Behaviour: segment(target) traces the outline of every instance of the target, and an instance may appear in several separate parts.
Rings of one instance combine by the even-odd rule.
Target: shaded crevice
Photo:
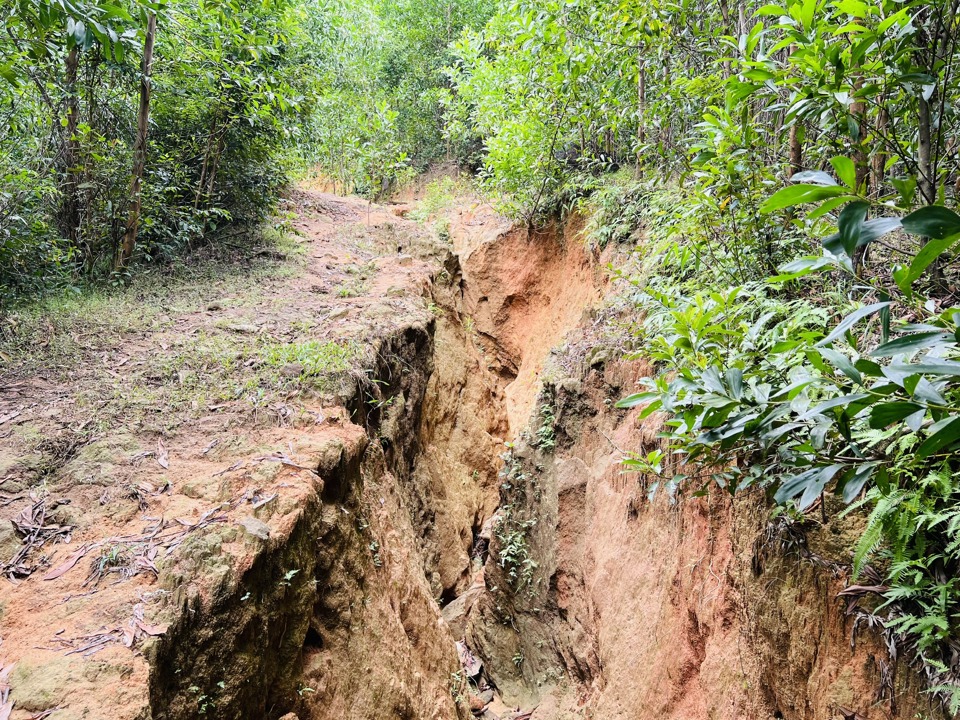
[[[520,376],[522,360],[495,328],[466,328],[468,285],[458,257],[449,255],[434,282],[432,299],[444,314],[380,339],[368,355],[368,368],[345,403],[353,422],[365,430],[368,441],[359,448],[343,447],[316,460],[323,482],[314,501],[304,508],[295,528],[276,547],[269,540],[248,571],[204,608],[197,598],[180,614],[181,620],[158,645],[152,664],[151,699],[156,720],[178,720],[196,716],[196,689],[211,697],[225,681],[231,700],[216,708],[220,716],[254,720],[275,720],[288,712],[299,712],[301,718],[327,717],[320,708],[338,693],[359,692],[357,678],[324,687],[328,664],[352,652],[353,634],[362,632],[363,608],[371,594],[398,580],[395,574],[384,576],[398,548],[382,547],[385,538],[364,526],[386,501],[364,496],[365,478],[386,478],[413,533],[411,555],[419,563],[433,611],[456,604],[496,560],[491,518],[502,503],[498,473],[509,427],[504,388]],[[425,620],[416,592],[399,584],[390,596],[409,646],[418,652],[440,641],[454,654],[454,635],[435,619]],[[518,313],[550,312],[550,307],[534,308],[525,298],[509,293],[496,316],[504,323]],[[417,717],[413,687],[410,696],[383,698],[382,708],[392,708],[395,717]],[[546,574],[549,587],[536,601],[545,615],[558,615],[556,573]],[[488,673],[492,686],[516,664],[510,654],[493,653],[485,660],[504,667]],[[320,688],[315,697],[303,697],[300,686],[309,669]],[[572,675],[586,682],[590,667],[578,667],[578,658],[568,658]],[[407,538],[391,525],[391,541]],[[448,672],[440,664],[436,669],[446,683]]]

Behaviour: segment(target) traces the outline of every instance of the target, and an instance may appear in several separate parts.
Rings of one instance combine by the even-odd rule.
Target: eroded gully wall
[[[649,369],[638,363],[607,362],[594,350],[551,358],[550,353],[572,330],[584,349],[606,288],[602,260],[585,250],[576,225],[534,235],[467,213],[454,224],[455,250],[434,277],[432,317],[379,341],[371,382],[351,399],[352,417],[315,454],[322,479],[272,540],[207,603],[185,597],[181,618],[155,652],[150,690],[154,718],[188,718],[197,692],[219,693],[223,717],[371,718],[448,719],[469,716],[463,702],[454,702],[451,678],[460,671],[454,641],[463,639],[480,658],[506,701],[542,719],[915,717],[918,696],[908,670],[891,666],[877,639],[862,631],[851,650],[851,622],[835,597],[843,582],[829,570],[784,555],[775,539],[764,544],[767,511],[761,498],[648,502],[642,478],[620,472],[622,453],[656,447],[658,426],[611,408]],[[527,553],[535,565],[530,582],[519,590],[497,561],[503,549],[492,527],[508,505],[535,522],[527,533]],[[544,451],[519,441],[509,461],[523,479],[506,490],[498,476],[505,441],[517,437],[537,409],[542,381],[557,416],[555,447]],[[256,607],[243,604],[244,587],[272,588]],[[811,543],[830,548],[832,528],[812,532]],[[231,684],[217,690],[225,658]]]
[[[672,504],[663,492],[650,503],[646,477],[623,473],[619,462],[627,451],[647,452],[659,446],[660,417],[638,423],[637,412],[615,411],[612,403],[634,390],[636,380],[652,371],[641,363],[610,361],[591,344],[601,261],[585,252],[576,221],[563,233],[531,237],[515,231],[476,236],[468,218],[459,224],[465,308],[490,356],[498,358],[512,432],[537,427],[538,380],[546,380],[539,402],[551,404],[556,414],[556,447],[544,452],[520,441],[510,461],[520,467],[501,492],[500,515],[509,504],[537,523],[527,530],[528,554],[537,566],[530,583],[520,588],[498,565],[498,537],[494,531],[489,556],[465,597],[444,611],[452,628],[486,664],[487,670],[508,703],[543,719],[580,718],[909,718],[936,715],[908,666],[892,662],[875,632],[859,628],[837,595],[845,585],[844,553],[849,544],[844,522],[812,523],[800,533],[806,546],[800,555],[779,527],[768,524],[770,507],[762,495],[742,496],[733,501],[718,494]],[[575,349],[550,360],[548,352],[570,328],[578,328],[567,338]]]

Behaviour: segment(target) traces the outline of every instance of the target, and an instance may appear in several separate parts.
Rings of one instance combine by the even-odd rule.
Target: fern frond
[[[868,519],[866,527],[854,551],[853,573],[855,577],[859,577],[868,558],[876,549],[880,543],[883,536],[884,524],[903,499],[904,495],[902,489],[880,499]]]

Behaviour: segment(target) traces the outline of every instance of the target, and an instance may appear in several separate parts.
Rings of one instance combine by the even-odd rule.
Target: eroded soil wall
[[[497,690],[497,702],[475,713],[503,720],[511,710],[535,719],[616,718],[905,718],[928,712],[909,669],[891,662],[880,640],[867,628],[857,633],[837,594],[845,581],[843,565],[813,562],[768,520],[770,510],[762,496],[672,500],[663,493],[649,500],[651,478],[624,473],[620,461],[626,452],[647,452],[660,444],[658,419],[645,421],[612,407],[650,368],[603,351],[596,312],[609,290],[601,259],[585,249],[576,225],[532,234],[478,213],[464,213],[454,225],[454,253],[437,267],[429,297],[431,318],[395,332],[379,346],[368,378],[359,382],[338,442],[315,452],[320,479],[278,539],[268,539],[251,563],[205,605],[185,593],[181,619],[155,650],[151,688],[154,718],[191,718],[198,694],[215,697],[225,718],[278,718],[291,711],[301,718],[465,718],[472,697],[454,643],[461,640],[484,665],[482,678]],[[806,527],[803,540],[823,559],[842,546],[840,526]],[[551,430],[542,435],[546,406]]]

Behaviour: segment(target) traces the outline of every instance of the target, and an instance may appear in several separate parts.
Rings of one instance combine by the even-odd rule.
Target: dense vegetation
[[[854,579],[888,633],[922,665],[934,688],[958,710],[956,639],[960,633],[960,462],[960,358],[954,245],[960,240],[960,216],[954,212],[960,179],[956,138],[958,3],[951,1],[790,0],[780,4],[740,3],[552,0],[506,4],[481,32],[466,32],[457,44],[448,130],[457,138],[483,141],[481,183],[508,211],[533,223],[580,206],[592,211],[591,240],[602,243],[641,239],[647,267],[635,278],[638,352],[658,362],[662,373],[621,405],[666,413],[668,450],[628,459],[628,465],[661,479],[653,487],[692,495],[717,486],[732,494],[763,490],[799,524],[827,519],[827,493],[870,518],[853,557]]]
[[[0,302],[97,279],[128,280],[132,262],[166,262],[204,244],[229,242],[271,216],[281,187],[294,175],[317,164],[343,190],[378,196],[395,181],[447,153],[441,130],[441,96],[449,82],[442,74],[447,45],[469,22],[480,27],[493,9],[489,0],[451,0],[440,4],[418,0],[265,0],[251,4],[234,0],[134,0],[114,3],[95,0],[8,0],[0,4],[0,170]]]
[[[127,281],[132,262],[164,262],[204,243],[222,242],[268,217],[281,186],[301,168],[314,167],[339,190],[377,197],[436,160],[454,159],[470,170],[503,211],[532,224],[578,209],[593,216],[587,230],[592,243],[640,243],[647,265],[635,278],[637,352],[658,362],[661,374],[621,404],[666,413],[669,448],[627,460],[672,494],[763,492],[800,526],[840,505],[869,516],[852,564],[862,592],[879,596],[871,612],[922,665],[933,688],[959,708],[957,644],[960,631],[960,324],[955,245],[960,240],[957,53],[959,0],[786,0],[776,3],[687,0],[447,0],[309,0],[128,2],[6,0],[0,53],[0,301],[98,277]]]

